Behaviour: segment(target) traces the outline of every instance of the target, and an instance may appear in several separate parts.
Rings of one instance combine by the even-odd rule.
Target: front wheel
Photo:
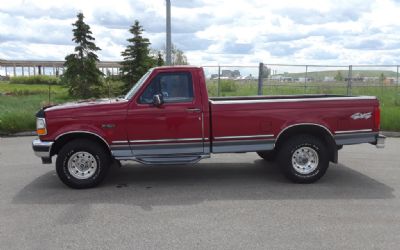
[[[327,149],[326,145],[319,139],[310,135],[302,135],[290,138],[284,143],[280,149],[278,158],[279,164],[287,178],[297,183],[312,183],[320,179],[325,173],[329,165]]]
[[[61,181],[69,187],[80,189],[93,187],[99,184],[104,179],[110,164],[110,157],[108,152],[100,145],[92,141],[84,139],[77,139],[68,143],[59,151],[56,162],[56,171]]]

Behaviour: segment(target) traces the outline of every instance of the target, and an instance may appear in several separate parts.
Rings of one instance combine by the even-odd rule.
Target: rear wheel
[[[56,162],[56,171],[61,181],[69,187],[80,189],[93,187],[99,184],[104,179],[110,164],[110,155],[102,146],[92,141],[84,139],[77,139],[68,143],[59,151]]]
[[[329,165],[328,151],[326,145],[319,139],[310,135],[300,135],[294,137],[288,138],[286,142],[285,141],[280,149],[278,158],[279,164],[287,178],[297,183],[311,183],[320,179],[325,173]]]
[[[257,154],[266,161],[269,162],[271,162],[275,161],[276,157],[276,152],[273,150],[269,151],[258,151]]]

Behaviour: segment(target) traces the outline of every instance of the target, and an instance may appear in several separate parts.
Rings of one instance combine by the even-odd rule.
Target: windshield
[[[130,90],[125,96],[124,99],[128,100],[132,98],[140,88],[151,73],[153,70],[154,69],[150,69],[147,73],[142,76],[139,80]]]

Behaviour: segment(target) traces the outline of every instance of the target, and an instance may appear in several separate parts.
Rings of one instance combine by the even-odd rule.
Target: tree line
[[[76,43],[74,52],[66,56],[64,67],[66,68],[62,77],[62,82],[66,84],[69,88],[69,94],[74,97],[86,99],[92,97],[99,97],[101,87],[104,82],[104,75],[97,67],[97,63],[99,59],[96,53],[101,50],[94,42],[95,40],[90,29],[90,26],[84,22],[84,17],[83,13],[78,13],[76,22],[72,24],[73,26],[73,37],[72,41]],[[120,71],[120,77],[124,84],[120,92],[126,92],[152,67],[164,65],[165,51],[155,51],[150,48],[151,43],[148,38],[143,37],[144,30],[137,19],[129,30],[131,37],[127,39],[128,43],[125,50],[121,52],[122,59]],[[187,58],[182,51],[173,46],[172,51],[172,65],[181,65],[188,64]]]

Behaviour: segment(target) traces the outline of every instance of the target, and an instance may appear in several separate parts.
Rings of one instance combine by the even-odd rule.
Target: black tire
[[[269,151],[258,151],[257,154],[263,159],[268,162],[272,162],[276,160],[276,152],[273,150]]]
[[[63,183],[72,188],[79,189],[89,188],[94,187],[100,183],[105,177],[111,162],[110,154],[99,144],[93,141],[85,139],[77,139],[67,143],[67,144],[62,147],[58,154],[56,161],[56,171],[58,176]],[[77,171],[75,175],[79,175],[77,168],[81,166],[86,166],[86,171],[88,178],[80,179],[74,176],[69,169],[69,160],[71,168],[75,168]],[[85,160],[89,163],[85,165],[79,165],[81,163],[75,163],[74,159],[78,159],[83,156],[89,158]],[[91,174],[89,168],[96,169]],[[76,168],[75,164],[80,166]],[[75,157],[70,160],[71,157]]]
[[[329,165],[328,149],[322,140],[310,135],[299,135],[287,139],[280,148],[278,158],[279,165],[287,178],[296,183],[312,183],[320,179],[325,173]]]

